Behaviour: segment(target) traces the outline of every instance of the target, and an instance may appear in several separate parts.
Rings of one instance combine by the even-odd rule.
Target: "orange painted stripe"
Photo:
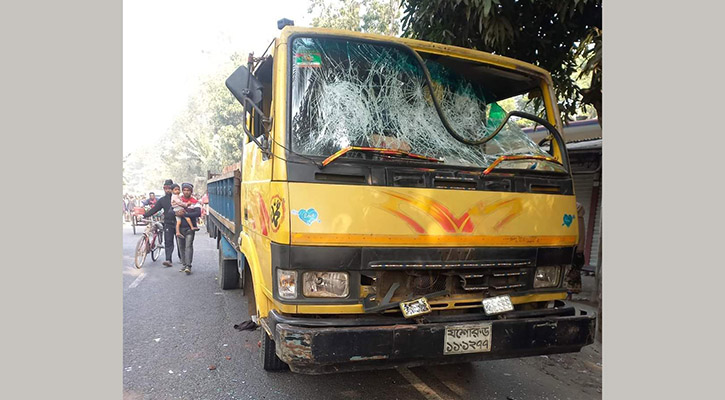
[[[566,299],[567,295],[566,291],[561,291],[563,292],[547,293],[531,294],[519,296],[518,297],[515,293],[511,293],[511,298],[512,304],[521,304],[533,302],[543,301],[558,300],[562,300]]]
[[[417,232],[421,234],[425,233],[425,229],[419,224],[416,221],[399,211],[391,208],[386,208],[386,210],[392,213],[402,219],[407,223]]]
[[[441,236],[423,235],[396,235],[350,234],[304,233],[292,233],[291,244],[328,245],[356,245],[365,246],[369,245],[394,246],[404,245],[417,246],[444,245],[479,246],[529,246],[534,245],[557,246],[575,245],[577,241],[577,236],[512,236],[460,235]]]

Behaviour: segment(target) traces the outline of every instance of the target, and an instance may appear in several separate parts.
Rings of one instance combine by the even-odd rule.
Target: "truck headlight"
[[[278,278],[277,287],[278,293],[281,298],[289,299],[293,299],[297,297],[297,289],[296,284],[297,272],[295,271],[277,269],[277,280]]]
[[[558,286],[560,277],[561,267],[559,266],[547,266],[545,267],[539,267],[536,269],[534,281],[534,288],[543,288],[554,287]]]
[[[340,298],[347,297],[349,292],[349,277],[348,273],[340,272],[303,272],[303,295],[306,297],[313,297]]]

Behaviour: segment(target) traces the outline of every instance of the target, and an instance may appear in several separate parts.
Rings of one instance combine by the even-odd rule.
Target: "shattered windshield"
[[[483,145],[473,146],[459,142],[447,132],[433,106],[423,73],[413,56],[399,47],[333,38],[295,38],[292,43],[291,62],[292,114],[291,135],[293,152],[326,157],[349,146],[373,147],[405,151],[439,159],[447,165],[485,167],[502,155],[549,155],[532,141],[521,129],[526,120],[510,121],[495,137]],[[538,80],[513,72],[499,70],[481,63],[430,54],[421,53],[432,78],[434,91],[446,116],[455,130],[475,139],[486,137],[498,127],[508,111],[523,110],[525,95],[538,89]],[[509,168],[558,169],[555,164],[526,160],[510,163]],[[363,157],[367,155],[350,152],[344,157]]]

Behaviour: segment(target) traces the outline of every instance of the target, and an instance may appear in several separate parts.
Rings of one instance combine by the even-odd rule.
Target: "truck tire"
[[[237,268],[237,259],[223,259],[222,246],[219,246],[219,281],[221,289],[226,290],[235,289],[239,289],[239,280],[240,282],[239,272]]]
[[[261,361],[263,369],[267,371],[280,371],[288,368],[287,364],[282,361],[276,354],[275,343],[267,334],[264,328],[260,328],[261,334]]]

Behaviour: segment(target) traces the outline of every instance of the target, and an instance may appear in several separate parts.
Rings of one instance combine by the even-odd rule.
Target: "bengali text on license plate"
[[[491,350],[492,329],[490,323],[484,323],[480,324],[474,324],[449,326],[445,327],[444,347],[443,351],[444,355],[455,354],[460,354],[482,352],[487,352]]]

